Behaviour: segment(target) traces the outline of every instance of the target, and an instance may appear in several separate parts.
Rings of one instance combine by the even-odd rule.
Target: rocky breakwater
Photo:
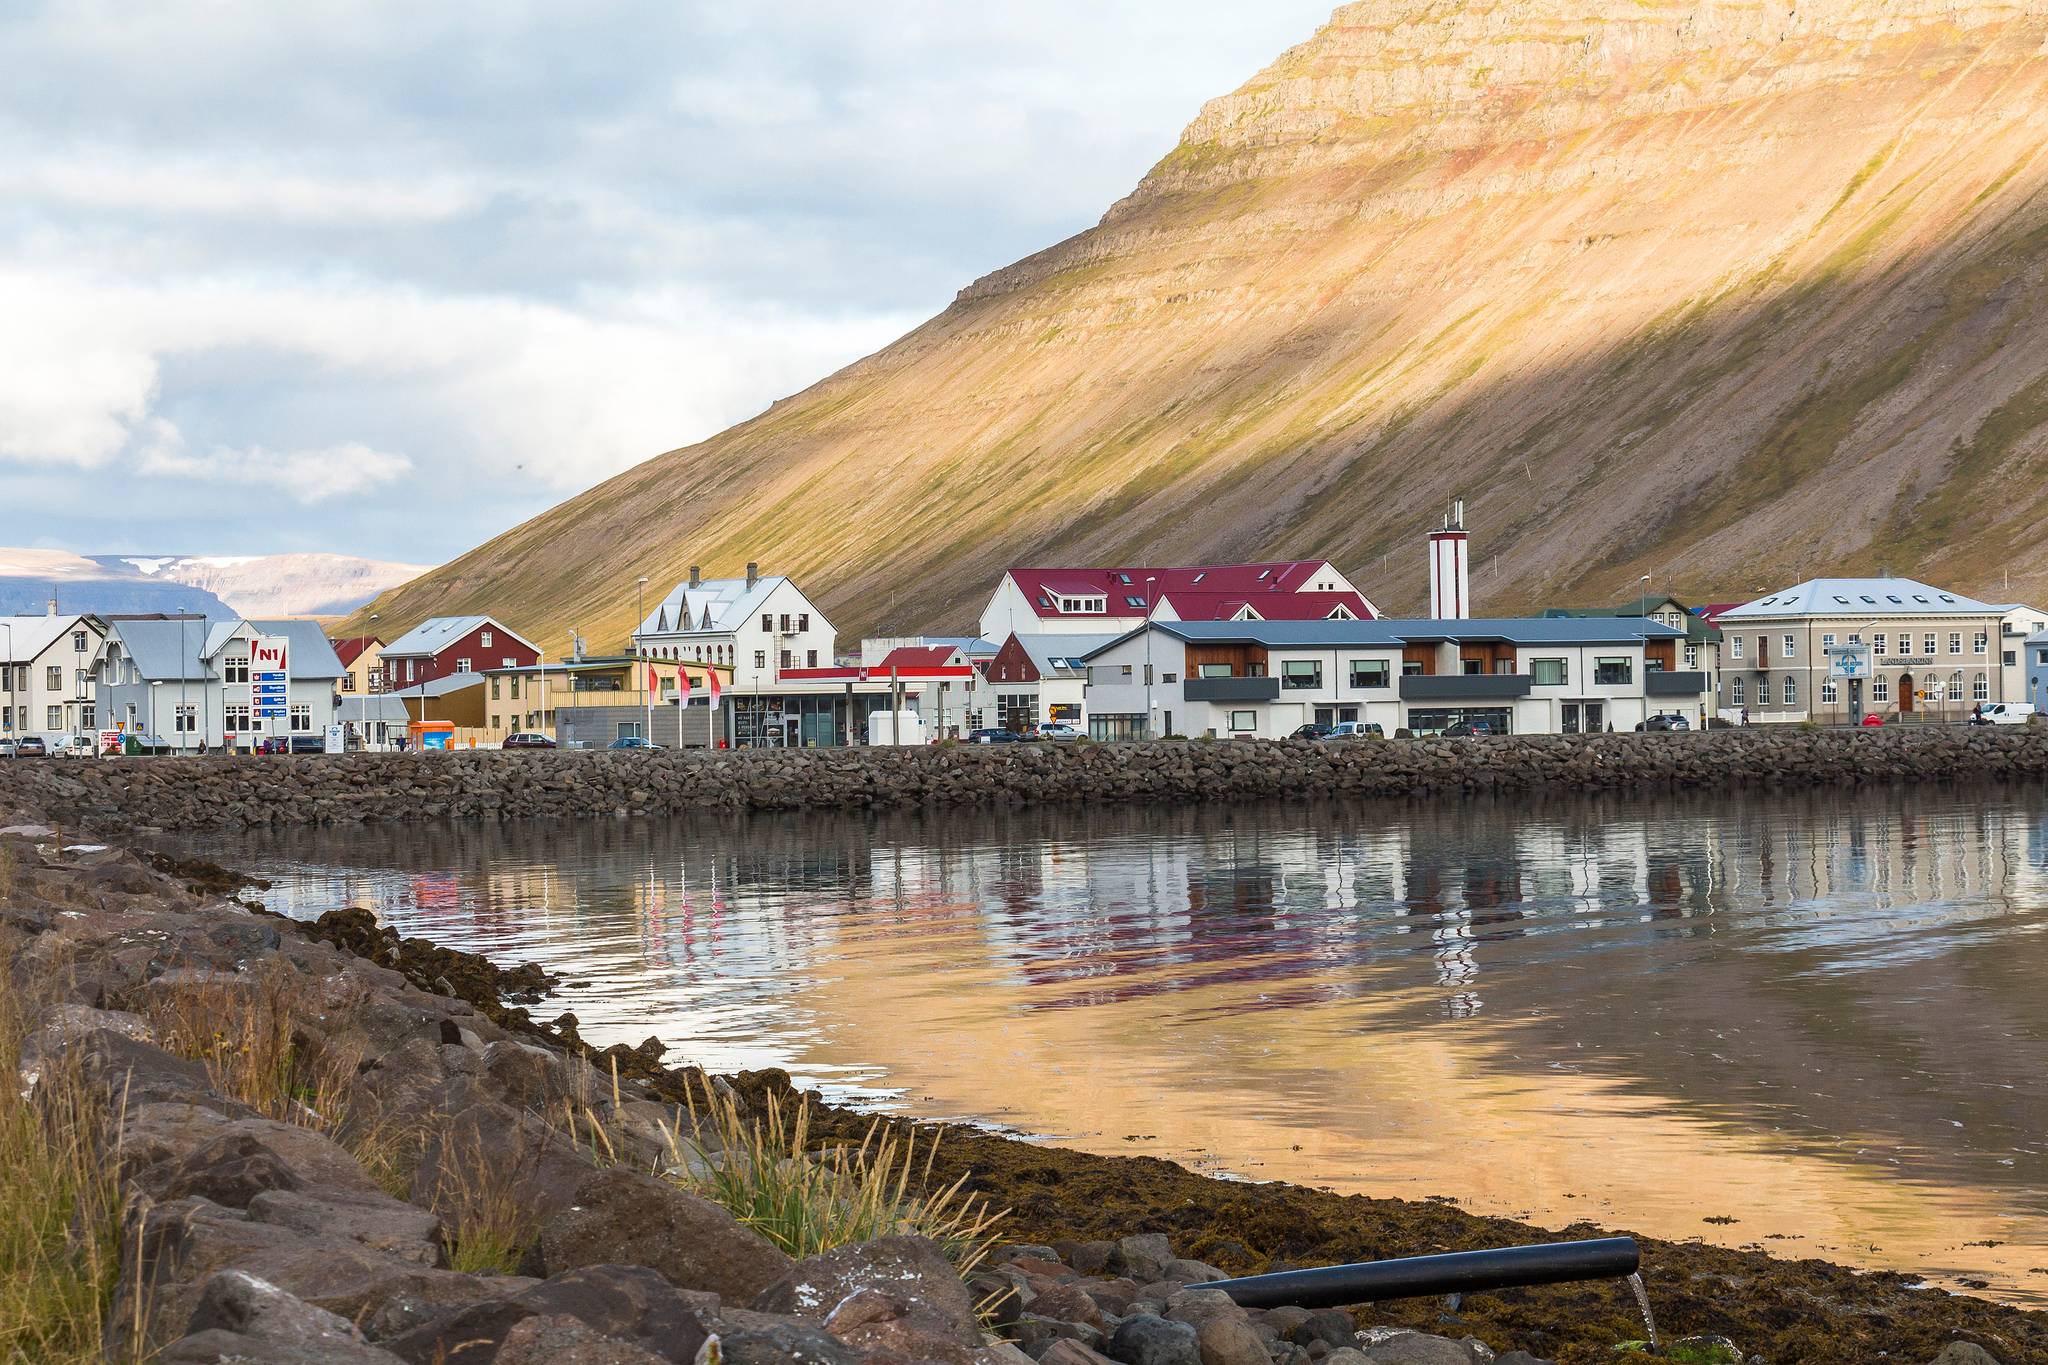
[[[1549,789],[1745,788],[1914,781],[1967,781],[2048,775],[2048,727],[1954,727],[1866,730],[1790,727],[1669,734],[1346,741],[1091,743],[638,753],[544,751],[275,758],[224,757],[0,762],[0,795],[68,817],[118,821],[122,827],[199,828],[275,824],[651,815],[701,809],[896,808],[1094,802],[1185,802],[1390,796]]]
[[[674,1103],[675,1072],[649,1078],[658,1044],[596,1055],[574,1043],[573,1019],[542,1029],[496,995],[508,983],[484,968],[480,999],[462,1000],[424,944],[403,943],[347,917],[308,929],[209,894],[121,849],[63,844],[54,830],[18,814],[0,821],[0,937],[7,995],[0,1009],[0,1057],[20,1074],[0,1100],[0,1133],[31,1130],[10,1120],[33,1114],[101,1162],[109,1198],[80,1198],[80,1183],[19,1199],[0,1219],[73,1198],[85,1212],[46,1237],[52,1250],[25,1279],[58,1264],[90,1265],[95,1238],[105,1245],[108,1273],[76,1272],[94,1326],[62,1344],[44,1336],[24,1359],[363,1365],[640,1365],[662,1361],[749,1365],[1030,1365],[1540,1365],[1471,1337],[1360,1325],[1347,1311],[1246,1311],[1202,1284],[1224,1277],[1155,1233],[1052,1246],[1000,1245],[979,1232],[947,1241],[892,1231],[795,1255],[706,1193],[758,1156],[726,1140],[746,1130],[709,1115],[761,1103],[701,1074],[698,1105]],[[0,1343],[48,1324],[8,1320],[13,1305],[0,1298]],[[0,1221],[0,1256],[15,1244],[16,1223]]]

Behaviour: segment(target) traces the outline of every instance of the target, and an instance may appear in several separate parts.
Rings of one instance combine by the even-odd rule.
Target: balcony
[[[1277,700],[1280,694],[1280,679],[1272,677],[1219,677],[1215,678],[1189,678],[1182,685],[1186,701],[1227,702],[1269,702]]]
[[[1532,680],[1528,674],[1463,674],[1459,675],[1405,675],[1400,678],[1400,697],[1406,701],[1497,701],[1518,699],[1530,695]]]
[[[1645,694],[1650,697],[1695,697],[1711,690],[1707,673],[1700,671],[1680,671],[1650,670],[1644,676]]]

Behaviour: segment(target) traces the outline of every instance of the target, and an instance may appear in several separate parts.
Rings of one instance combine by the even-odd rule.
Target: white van
[[[1972,723],[1999,725],[2025,725],[2036,711],[2035,705],[2024,703],[1992,703],[1984,705],[1981,711],[1976,713]]]

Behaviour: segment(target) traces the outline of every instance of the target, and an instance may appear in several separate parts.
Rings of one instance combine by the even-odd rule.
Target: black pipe
[[[1225,1293],[1247,1309],[1287,1306],[1322,1308],[1377,1301],[1596,1279],[1622,1278],[1639,1270],[1640,1250],[1632,1237],[1602,1239],[1420,1256],[1313,1269],[1287,1271],[1191,1286]]]

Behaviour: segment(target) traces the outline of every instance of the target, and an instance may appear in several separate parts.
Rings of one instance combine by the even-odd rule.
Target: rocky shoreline
[[[1185,803],[1559,790],[1758,789],[1928,781],[1991,781],[2048,775],[2048,727],[1928,727],[1866,730],[1771,727],[1689,733],[1400,740],[1016,744],[916,748],[633,752],[502,751],[261,758],[208,757],[0,763],[0,798],[69,818],[96,818],[128,828],[202,829],[275,825],[660,815],[691,811],[979,807],[1055,803]]]
[[[992,1254],[962,1277],[933,1242],[893,1235],[798,1260],[695,1191],[654,1173],[674,1163],[677,1132],[715,1160],[720,1148],[690,1096],[716,1087],[752,1112],[795,1101],[779,1072],[717,1080],[664,1064],[661,1044],[591,1049],[567,1014],[543,1023],[546,976],[398,937],[358,910],[303,926],[231,900],[232,873],[68,840],[20,807],[1,822],[0,931],[13,992],[36,1002],[23,1067],[45,1077],[72,1065],[109,1107],[125,1201],[111,1347],[149,1346],[167,1361],[889,1361],[1157,1365],[1523,1365],[1608,1360],[1644,1331],[1625,1287],[1596,1283],[1318,1312],[1241,1310],[1201,1282],[1278,1267],[1547,1240],[1556,1234],[1448,1207],[1212,1180],[1158,1160],[1092,1156],[952,1129],[919,1173],[926,1189],[951,1185],[1009,1211]],[[1984,1365],[2048,1360],[2048,1317],[1828,1265],[1645,1240],[1646,1275],[1667,1336],[1697,1339],[1678,1359]],[[218,1056],[180,1030],[196,1010],[209,1019],[278,1015],[302,1076],[279,1109],[224,1080]],[[813,1104],[813,1145],[860,1142],[873,1120]],[[419,1139],[398,1155],[372,1131],[398,1118]],[[490,1209],[519,1211],[513,1231],[491,1226]],[[323,1099],[324,1058],[340,1088]]]

